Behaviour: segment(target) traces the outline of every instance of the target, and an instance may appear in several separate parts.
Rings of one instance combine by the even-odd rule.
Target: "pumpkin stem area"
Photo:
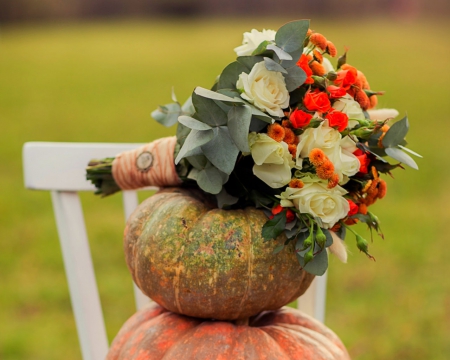
[[[242,326],[248,326],[249,324],[249,318],[247,317],[248,318],[239,319],[235,320],[235,325]]]

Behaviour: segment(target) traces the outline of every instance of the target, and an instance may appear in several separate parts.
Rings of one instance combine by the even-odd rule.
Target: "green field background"
[[[255,28],[277,28],[290,19],[217,19],[185,21],[121,21],[42,25],[17,25],[0,28],[0,360],[24,359],[43,360],[81,358],[49,193],[24,190],[21,153],[23,144],[28,141],[101,142],[145,142],[174,133],[175,128],[167,129],[150,119],[150,113],[157,105],[169,103],[172,85],[181,101],[187,98],[195,86],[210,87],[220,71],[236,57],[232,49],[240,44],[243,32]],[[450,275],[448,237],[450,218],[450,172],[449,168],[450,144],[449,88],[450,26],[448,22],[431,19],[397,22],[391,19],[336,20],[316,19],[311,26],[334,42],[341,54],[345,46],[349,48],[348,62],[365,73],[373,89],[387,91],[380,99],[380,107],[395,108],[410,118],[411,130],[407,139],[411,148],[424,156],[418,163],[420,170],[395,170],[395,179],[388,178],[388,196],[374,206],[374,212],[379,216],[386,239],[375,238],[370,248],[377,261],[373,262],[358,252],[352,235],[347,238],[350,254],[348,264],[342,264],[334,257],[330,262],[326,322],[342,339],[354,360],[422,359],[441,360],[450,359]],[[82,197],[109,339],[113,338],[123,323],[134,311],[131,280],[123,258],[122,245],[123,218],[120,195],[100,199],[86,192]],[[360,232],[370,237],[362,226]]]

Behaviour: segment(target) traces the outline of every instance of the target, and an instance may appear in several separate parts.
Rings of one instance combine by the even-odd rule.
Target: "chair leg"
[[[108,351],[108,342],[92,261],[80,200],[76,192],[52,191],[52,199],[67,278],[82,354],[84,360],[93,360],[104,359]]]

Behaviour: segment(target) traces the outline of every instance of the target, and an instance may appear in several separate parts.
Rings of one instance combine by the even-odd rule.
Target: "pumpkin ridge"
[[[244,216],[246,221],[245,221],[247,229],[250,230],[245,234],[251,234],[246,240],[249,244],[248,259],[247,264],[248,262],[248,269],[247,276],[248,274],[247,285],[245,291],[241,300],[239,308],[240,310],[237,317],[238,319],[243,310],[245,301],[248,299],[248,295],[251,287],[252,282],[253,268],[253,260],[254,256],[253,251],[253,230],[250,225],[250,220],[246,212],[242,212]]]

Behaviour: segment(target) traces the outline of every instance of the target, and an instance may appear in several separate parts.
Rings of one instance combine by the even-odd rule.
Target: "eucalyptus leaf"
[[[290,53],[296,51],[301,48],[303,48],[303,43],[307,32],[309,28],[309,20],[299,20],[290,22],[284,25],[276,32],[275,41],[276,45],[282,49],[286,52]]]
[[[274,44],[270,44],[266,46],[267,50],[272,50],[277,56],[279,60],[288,60],[288,61],[293,59],[293,57],[288,53]]]
[[[238,80],[240,74],[244,72],[247,73],[249,72],[248,67],[237,61],[231,63],[225,67],[221,74],[217,86],[217,90],[226,88],[231,89],[236,89],[236,84]]]
[[[212,129],[211,126],[189,116],[182,115],[178,117],[179,124],[180,123],[192,129],[199,130],[208,130]]]
[[[318,253],[314,255],[313,259],[306,264],[305,265],[305,261],[303,257],[297,254],[297,258],[300,264],[304,269],[306,271],[317,276],[319,276],[323,275],[326,271],[328,267],[328,255],[326,250],[323,250]]]
[[[256,106],[251,105],[252,115],[253,116],[267,123],[271,124],[275,121],[274,120],[271,116],[267,114],[255,107]]]
[[[252,111],[249,105],[245,105],[243,106],[236,106],[231,108],[228,113],[228,127],[230,135],[237,147],[241,152],[251,152],[248,143],[248,136],[252,115]]]
[[[206,124],[213,126],[217,126],[226,125],[227,121],[227,115],[221,107],[213,100],[193,93],[192,96],[193,103],[196,110],[196,117]]]
[[[172,87],[171,92],[171,98],[173,102],[178,103],[178,102],[174,89],[174,87]]]
[[[346,234],[346,228],[345,226],[341,226],[337,231],[336,234],[340,239],[345,240]]]
[[[231,98],[236,98],[234,97],[240,98],[240,93],[235,89],[233,89],[223,88],[216,91],[221,94],[222,94]]]
[[[307,77],[305,72],[301,68],[297,66],[293,66],[293,67],[287,69],[287,74],[283,74],[283,75],[285,79],[287,90],[290,92],[295,90],[299,87],[305,82]]]
[[[206,157],[202,154],[203,155],[192,156],[186,157],[186,160],[195,168],[199,170],[204,169],[207,165],[208,161]]]
[[[238,61],[241,65],[245,66],[246,70],[242,72],[244,72],[249,73],[252,69],[255,64],[260,62],[264,61],[264,58],[261,56],[241,56],[237,58],[237,63]]]
[[[418,166],[414,160],[407,154],[401,150],[397,148],[393,147],[387,147],[389,148],[385,148],[385,150],[386,154],[390,156],[390,157],[407,165],[414,169],[418,170]]]
[[[284,249],[285,245],[284,244],[280,244],[282,245],[279,245],[273,250],[273,254],[276,254],[280,252]]]
[[[225,173],[229,175],[233,171],[239,151],[239,150],[233,141],[230,135],[229,131],[227,127],[219,127],[214,129],[214,136],[212,140],[202,146],[202,150],[205,155],[212,164],[220,170]]]
[[[274,216],[273,218],[269,220],[263,225],[262,230],[262,236],[265,241],[271,240],[272,239],[276,239],[284,230],[286,222],[286,211],[282,211]]]
[[[198,186],[207,193],[215,194],[219,194],[225,181],[223,175],[218,169],[213,166],[209,166],[204,169],[197,172],[196,178]]]
[[[186,115],[192,115],[196,112],[195,111],[192,101],[192,97],[190,96],[182,106],[181,109],[183,114]]]
[[[402,143],[409,129],[409,124],[406,115],[404,118],[397,122],[393,124],[390,128],[386,133],[382,140],[382,143],[385,148],[392,147],[396,146]]]
[[[177,103],[172,103],[160,106],[155,110],[150,115],[159,123],[167,127],[172,126],[177,123],[178,117],[181,113],[181,106]]]
[[[290,52],[290,54],[292,58],[291,60],[287,60],[279,59],[282,66],[287,69],[288,68],[295,66],[299,60],[303,52],[303,48],[301,46],[301,48],[293,52]],[[275,56],[274,58],[275,62],[277,60]]]
[[[180,123],[179,122],[177,128],[176,132],[177,144],[179,144],[180,148],[181,148],[190,132],[191,132],[191,129],[187,127]]]
[[[288,73],[281,65],[277,63],[273,60],[267,57],[264,57],[264,61],[266,69],[270,71],[280,72],[284,74],[286,74]]]
[[[200,87],[196,87],[194,91],[195,94],[200,96],[206,98],[223,102],[227,104],[234,105],[240,105],[244,103],[245,102],[241,99],[237,98],[232,98],[220,93],[216,92]]]
[[[214,136],[214,131],[212,130],[198,131],[200,130],[191,130],[177,156],[175,160],[175,164],[178,164],[181,159],[185,157],[188,153],[197,148],[202,146],[202,145],[206,144],[212,140]]]
[[[216,196],[216,197],[218,208],[222,209],[224,206],[228,206],[233,205],[237,203],[239,199],[238,197],[235,197],[227,193],[227,192],[223,187],[222,189]]]
[[[397,145],[399,148],[412,154],[413,155],[414,155],[418,157],[422,158],[424,157],[410,149],[407,148],[399,144],[400,145]]]

